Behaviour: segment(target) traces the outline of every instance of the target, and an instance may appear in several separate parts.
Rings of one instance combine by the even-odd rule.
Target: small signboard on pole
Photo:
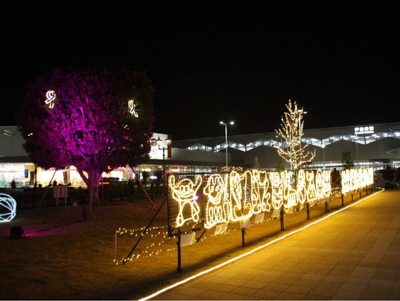
[[[219,235],[225,233],[227,229],[228,225],[228,223],[223,223],[225,224],[217,225],[215,229],[214,235]]]
[[[264,219],[264,215],[266,214],[262,213],[258,213],[260,214],[256,214],[255,217],[255,224],[257,224],[263,221]]]
[[[280,217],[280,210],[276,209],[274,209],[272,213],[272,216],[271,217],[275,219],[276,218]]]
[[[192,232],[192,233],[181,235],[181,239],[180,244],[182,247],[194,244],[196,240],[195,236],[195,232]]]
[[[64,198],[64,200],[65,206],[66,206],[68,194],[68,186],[63,186],[59,185],[61,186],[54,186],[53,191],[53,198],[57,199],[56,200],[56,206],[58,206],[58,198]]]
[[[240,220],[240,228],[246,228],[250,226],[250,220],[251,219],[248,218]]]

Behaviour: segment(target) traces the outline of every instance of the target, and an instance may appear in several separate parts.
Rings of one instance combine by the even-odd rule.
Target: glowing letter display
[[[190,227],[203,227],[207,229],[219,225],[248,220],[255,215],[282,209],[288,210],[298,205],[301,210],[306,203],[312,203],[319,200],[326,201],[331,197],[330,171],[311,171],[298,170],[294,181],[294,174],[288,171],[276,172],[270,172],[253,170],[240,173],[236,171],[222,174],[215,173],[208,176],[194,175],[180,175],[185,178],[176,183],[176,175],[170,175],[168,182],[168,188],[172,206],[174,206],[174,210],[169,210],[170,228],[179,228],[186,224]],[[373,183],[373,169],[358,169],[342,171],[342,194],[364,188]]]

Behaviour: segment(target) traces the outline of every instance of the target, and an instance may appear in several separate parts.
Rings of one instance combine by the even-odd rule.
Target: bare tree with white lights
[[[303,129],[304,124],[303,117],[304,112],[303,108],[298,109],[296,101],[293,105],[289,98],[289,103],[285,106],[288,110],[281,119],[282,123],[281,125],[281,129],[275,130],[278,135],[286,142],[286,148],[283,148],[283,144],[279,144],[277,151],[280,157],[290,164],[292,169],[297,170],[300,166],[313,160],[316,154],[316,150],[312,152],[304,150],[308,147],[308,144],[303,144],[302,146],[301,139],[304,134]]]

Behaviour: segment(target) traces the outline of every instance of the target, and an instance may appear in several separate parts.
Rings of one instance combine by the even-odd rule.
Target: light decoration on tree
[[[170,199],[169,205],[169,234],[173,235],[174,229],[185,226],[188,232],[203,221],[204,228],[208,229],[223,224],[247,220],[258,214],[283,209],[287,212],[292,209],[301,210],[307,203],[312,205],[318,201],[326,202],[330,200],[332,188],[330,182],[330,170],[323,171],[319,169],[317,171],[298,169],[296,185],[291,183],[291,172],[287,171],[275,172],[270,172],[254,170],[241,173],[234,171],[228,173],[215,173],[205,177],[196,174],[194,178],[185,178],[176,183],[178,175],[170,175],[168,181],[168,187]],[[348,170],[342,172],[342,180],[343,194],[362,189],[373,183],[373,168]],[[178,208],[172,211],[171,207]]]
[[[136,118],[139,117],[138,112],[136,110],[136,106],[134,100],[129,100],[128,102],[129,112],[130,114],[135,116]]]
[[[301,139],[304,134],[303,129],[304,124],[303,117],[304,112],[303,108],[299,110],[295,101],[293,105],[290,99],[289,102],[286,106],[288,110],[281,119],[282,123],[281,125],[281,129],[275,131],[277,134],[286,141],[286,149],[282,148],[282,145],[277,143],[273,140],[271,141],[277,145],[278,145],[277,152],[285,161],[289,163],[291,167],[295,170],[304,164],[309,162],[313,160],[316,155],[316,151],[310,152],[305,150],[308,146],[308,144],[301,145]]]
[[[1,211],[0,216],[0,222],[2,223],[11,221],[16,215],[16,211],[17,205],[16,201],[10,195],[6,194],[0,193],[0,207],[4,208],[6,212],[4,214],[2,209]]]
[[[50,90],[46,92],[46,95],[45,104],[50,106],[49,107],[50,109],[54,108],[54,102],[56,98],[56,94],[55,91],[51,90]]]
[[[93,204],[100,202],[99,195],[99,188],[102,173],[108,171],[108,166],[115,167],[128,165],[133,166],[146,163],[150,149],[149,139],[153,130],[153,88],[144,72],[140,73],[134,71],[129,68],[106,68],[68,67],[64,69],[56,69],[34,79],[29,85],[21,107],[17,115],[17,124],[25,141],[24,148],[32,161],[42,168],[75,166],[79,174],[88,188],[90,214]],[[133,100],[132,94],[140,96],[140,100],[136,99],[129,110],[128,106],[128,99]],[[133,114],[138,112],[139,101],[140,105],[139,119],[134,117],[129,112],[134,109]]]

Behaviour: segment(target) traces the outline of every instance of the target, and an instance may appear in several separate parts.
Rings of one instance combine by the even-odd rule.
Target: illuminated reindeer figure
[[[177,227],[181,227],[186,221],[193,220],[194,222],[198,222],[200,218],[200,208],[196,201],[196,196],[197,190],[201,187],[202,179],[199,175],[196,179],[195,183],[189,179],[184,179],[175,184],[175,176],[171,175],[169,179],[169,187],[170,187],[173,200],[177,201],[179,205],[179,211],[178,215],[176,219],[176,223]],[[190,206],[191,211],[191,215],[185,218],[184,215],[184,209],[186,205],[186,207]]]

